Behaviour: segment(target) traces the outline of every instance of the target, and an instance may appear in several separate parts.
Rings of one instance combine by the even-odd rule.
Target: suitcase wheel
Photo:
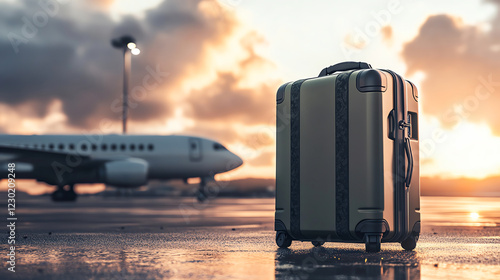
[[[380,251],[381,249],[381,240],[382,234],[365,234],[365,239],[364,237],[365,244],[365,248],[367,252],[373,252],[375,253]]]
[[[281,248],[288,248],[292,243],[292,239],[288,233],[284,231],[278,231],[276,234],[276,244]]]
[[[418,239],[419,236],[417,232],[417,234],[414,233],[411,235],[405,240],[401,243],[402,248],[408,251],[413,251],[411,250],[415,249]]]
[[[312,241],[312,245],[315,247],[319,247],[323,245],[325,242],[323,241]]]

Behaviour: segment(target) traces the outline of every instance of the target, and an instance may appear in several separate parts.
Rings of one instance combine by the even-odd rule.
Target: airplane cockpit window
[[[214,150],[218,151],[219,150],[227,150],[224,146],[218,143],[214,143],[213,146]]]

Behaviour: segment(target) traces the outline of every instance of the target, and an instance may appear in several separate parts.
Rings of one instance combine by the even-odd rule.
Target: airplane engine
[[[138,187],[147,184],[148,178],[148,164],[145,160],[139,159],[129,159],[114,161],[109,162],[105,163],[102,171],[104,179],[104,183],[115,186],[120,187]]]

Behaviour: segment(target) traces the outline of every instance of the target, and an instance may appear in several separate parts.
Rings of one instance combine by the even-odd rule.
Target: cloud
[[[257,166],[268,166],[272,164],[275,157],[275,153],[273,152],[264,152],[252,159],[248,160],[248,162],[250,165]]]
[[[387,26],[382,27],[380,31],[381,31],[382,37],[384,41],[385,42],[390,45],[391,43],[392,45],[393,34],[393,30],[391,26],[389,25],[385,25]]]
[[[217,79],[211,84],[199,90],[194,90],[191,94],[188,100],[189,107],[188,110],[188,115],[196,119],[201,119],[207,121],[220,121],[229,120],[236,122],[247,124],[269,124],[274,117],[275,103],[273,96],[276,87],[263,84],[257,85],[253,88],[243,88],[238,86],[239,78],[232,73],[219,73]]]
[[[258,149],[270,146],[274,144],[275,143],[274,139],[269,134],[275,131],[265,130],[261,130],[260,132],[248,134],[245,137],[244,143],[249,147],[254,149]]]
[[[425,77],[418,86],[424,112],[438,117],[444,126],[449,128],[466,119],[478,123],[488,123],[496,135],[500,135],[500,117],[498,107],[500,103],[500,46],[500,14],[498,10],[499,1],[495,1],[497,8],[497,13],[495,18],[491,20],[489,29],[464,24],[459,18],[444,14],[431,16],[422,25],[417,36],[405,45],[402,52],[402,56],[407,66],[407,75],[411,75],[421,72]]]
[[[275,69],[274,64],[267,59],[259,55],[255,50],[256,45],[265,43],[265,40],[255,32],[251,32],[244,35],[240,41],[238,46],[245,52],[244,56],[233,66],[231,71],[218,71],[213,82],[200,89],[195,89],[191,91],[187,102],[186,115],[192,118],[203,121],[229,121],[246,125],[255,125],[259,124],[274,125],[275,97],[275,93],[282,81],[265,77],[263,80],[261,76],[256,80],[254,76],[258,76],[270,69]]]
[[[4,3],[0,4],[0,23],[2,29],[12,37],[23,38],[23,41],[10,40],[7,36],[0,37],[0,50],[3,55],[0,67],[0,102],[14,107],[28,104],[35,115],[42,119],[48,112],[47,108],[54,100],[60,100],[69,125],[82,128],[93,128],[103,117],[119,122],[122,110],[115,110],[112,105],[121,98],[122,86],[122,54],[110,46],[110,39],[125,34],[129,34],[135,37],[142,51],[140,55],[132,58],[132,73],[131,88],[144,85],[144,78],[152,74],[146,69],[160,69],[164,72],[168,72],[169,76],[151,80],[156,83],[153,87],[149,87],[147,97],[135,108],[130,108],[130,116],[139,121],[170,117],[173,113],[172,96],[176,94],[175,88],[189,75],[194,67],[204,63],[207,48],[223,44],[240,24],[231,13],[225,13],[216,1],[191,1],[164,1],[159,6],[145,12],[144,20],[130,16],[122,17],[118,22],[110,17],[108,10],[110,1],[93,1],[100,3],[93,6],[80,2],[54,5],[52,15],[44,10],[36,1],[20,1],[15,5]],[[44,13],[47,19],[45,24],[37,25],[35,15]],[[28,37],[24,32],[26,24],[33,27],[32,34]]]
[[[489,197],[496,196],[500,196],[500,176],[494,176],[488,178],[480,179],[462,178],[450,179],[446,179],[435,177],[421,177],[421,195],[432,196],[461,196],[465,197],[478,196],[484,196]]]
[[[344,38],[343,42],[348,46],[359,50],[365,48],[367,44],[365,40],[360,40],[356,35],[352,34],[347,34]]]
[[[99,9],[100,8],[108,8],[113,4],[114,0],[86,0],[92,5],[97,5]]]

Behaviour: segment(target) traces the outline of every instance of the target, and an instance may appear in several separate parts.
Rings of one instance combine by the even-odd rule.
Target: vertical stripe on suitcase
[[[291,186],[290,197],[290,231],[292,236],[296,239],[302,239],[302,235],[300,229],[300,88],[305,79],[299,80],[293,83],[291,87],[291,105],[290,136],[291,156],[290,160],[291,172],[291,178],[290,182]]]
[[[336,231],[340,238],[344,240],[350,240],[352,238],[349,232],[349,117],[349,100],[348,96],[349,92],[349,79],[351,72],[347,73],[342,73],[337,76],[335,87],[335,138],[336,142],[335,151],[335,156],[336,168],[335,172],[336,196]]]

